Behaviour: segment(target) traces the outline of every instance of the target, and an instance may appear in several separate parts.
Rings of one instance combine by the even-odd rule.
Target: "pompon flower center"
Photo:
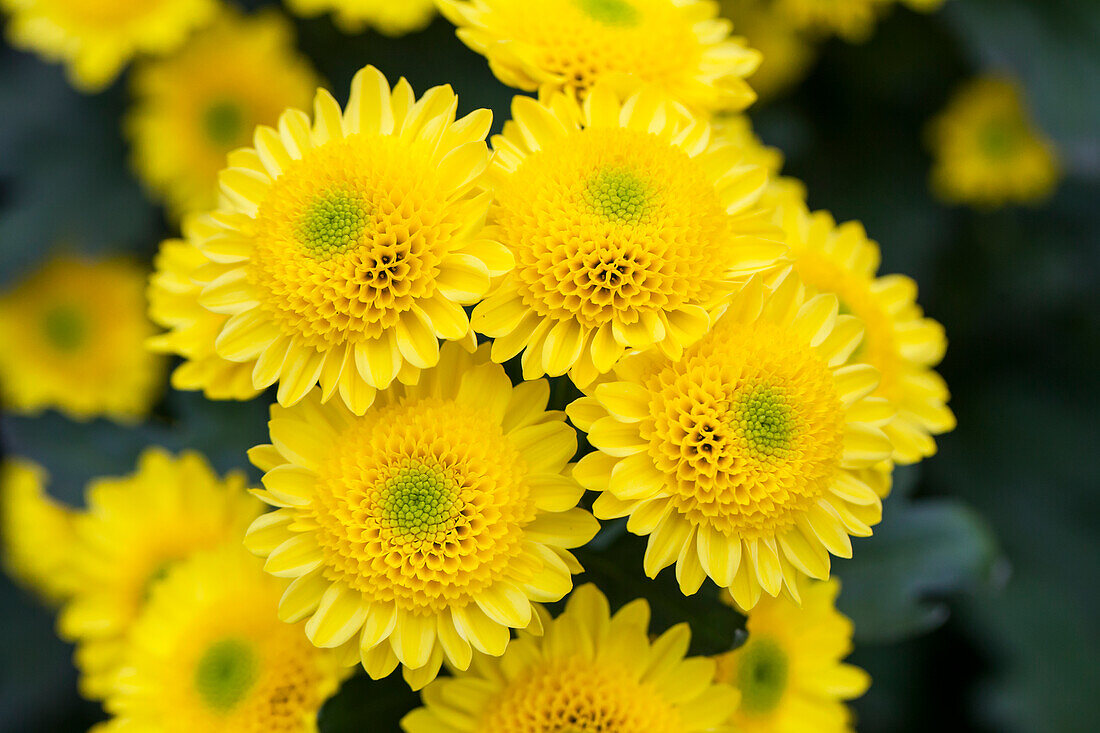
[[[1003,116],[994,116],[979,127],[977,134],[979,148],[984,156],[991,161],[1003,161],[1012,158],[1019,149],[1026,132],[1022,123],[1018,120]]]
[[[374,411],[346,431],[319,474],[317,498],[314,509],[328,579],[341,580],[362,593],[367,601],[396,602],[399,608],[434,612],[468,601],[503,575],[512,559],[522,552],[523,527],[534,519],[536,511],[527,481],[527,466],[519,451],[507,440],[499,424],[485,414],[445,400],[425,399],[397,403]]]
[[[788,656],[776,642],[769,637],[753,636],[737,654],[737,685],[742,694],[740,709],[746,715],[760,715],[772,712],[779,704],[787,687],[790,666]]]
[[[713,299],[733,259],[729,221],[714,185],[700,165],[679,148],[650,134],[624,129],[579,131],[529,156],[501,185],[494,217],[502,239],[515,255],[518,289],[525,305],[541,316],[561,321],[574,319],[590,330],[615,320],[631,325],[648,314]]]
[[[440,263],[449,251],[458,225],[448,212],[448,195],[430,161],[430,151],[420,142],[409,143],[393,137],[355,135],[314,149],[303,159],[291,163],[274,182],[256,215],[253,254],[248,274],[262,305],[287,334],[298,336],[304,343],[320,348],[377,338],[418,301],[434,296]]]
[[[223,713],[233,709],[245,698],[255,683],[258,675],[258,660],[252,645],[245,641],[237,639],[225,639],[213,643],[203,654],[196,665],[194,682],[195,688],[203,702],[213,710]]]
[[[859,277],[847,272],[816,252],[808,251],[799,254],[795,261],[795,268],[804,283],[819,292],[835,292],[840,302],[840,313],[857,316],[865,326],[863,338],[851,357],[849,361],[869,363],[880,372],[880,383],[874,394],[896,402],[901,397],[901,374],[893,322],[890,316],[873,297],[870,279]]]
[[[843,449],[844,414],[831,371],[809,346],[798,342],[790,333],[768,323],[734,324],[719,322],[715,331],[676,362],[667,363],[645,381],[651,395],[651,417],[641,423],[641,436],[647,440],[655,467],[666,475],[673,505],[694,524],[711,526],[729,536],[768,536],[794,525],[797,517],[821,497],[839,468]]]
[[[610,26],[629,27],[636,26],[640,20],[640,13],[635,5],[625,0],[576,0],[579,7],[590,17],[599,22]]]
[[[490,702],[476,730],[505,731],[512,733],[544,733],[548,731],[575,733],[633,733],[640,730],[655,733],[673,733],[685,729],[680,714],[663,697],[660,690],[638,681],[637,674],[604,660],[594,661],[580,656],[533,665],[522,675],[512,680],[499,696]]]
[[[63,352],[73,352],[81,348],[87,341],[89,333],[89,324],[86,316],[76,305],[66,304],[61,304],[48,309],[43,316],[42,327],[47,341],[55,350]]]
[[[207,106],[202,115],[202,128],[208,140],[219,148],[227,148],[244,143],[244,138],[247,130],[244,110],[239,103],[233,100],[223,99],[212,102]]]

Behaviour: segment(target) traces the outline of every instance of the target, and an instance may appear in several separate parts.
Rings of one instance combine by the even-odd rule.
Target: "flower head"
[[[9,410],[33,414],[47,408],[56,408],[81,421],[100,415],[128,422],[146,414],[162,389],[164,358],[148,353],[142,344],[155,330],[145,315],[144,272],[135,264],[120,259],[95,263],[66,257],[53,260],[0,297],[0,391]]]
[[[587,488],[601,492],[593,511],[601,518],[629,516],[628,530],[649,537],[643,568],[651,578],[673,562],[682,591],[693,594],[707,576],[730,590],[743,608],[751,608],[763,592],[774,597],[782,590],[797,600],[806,576],[828,578],[831,554],[851,557],[850,535],[867,536],[882,514],[879,495],[853,472],[888,459],[893,446],[880,428],[894,415],[886,400],[869,396],[879,381],[874,368],[863,364],[844,366],[863,329],[852,316],[838,316],[835,295],[806,296],[796,276],[789,274],[769,290],[755,277],[743,288],[710,332],[676,361],[652,352],[624,359],[611,378],[569,406],[568,414],[597,450],[579,461],[573,474]]]
[[[851,716],[843,701],[859,697],[867,690],[870,680],[865,671],[840,661],[851,651],[852,623],[834,608],[840,584],[833,581],[809,583],[803,590],[801,606],[786,598],[764,598],[749,612],[747,622],[748,640],[736,650],[717,656],[716,680],[733,685],[741,692],[741,704],[730,721],[739,733],[776,733],[795,730],[812,730],[816,733],[852,733]]]
[[[511,250],[517,266],[473,312],[473,329],[493,338],[492,359],[503,362],[521,351],[525,378],[566,373],[581,386],[610,369],[627,349],[655,346],[674,358],[707,331],[717,310],[750,273],[772,267],[785,251],[780,231],[770,223],[770,213],[755,205],[768,180],[764,167],[744,159],[745,149],[732,144],[711,144],[709,126],[651,89],[639,92],[622,102],[606,87],[596,88],[583,104],[558,94],[540,102],[520,96],[513,101],[513,119],[492,142],[496,153],[492,170],[496,200],[490,212],[490,232]]]
[[[358,33],[368,26],[386,35],[398,36],[424,29],[436,14],[434,0],[287,0],[288,8],[299,15],[312,16],[329,11],[333,12],[336,25],[347,33]]]
[[[225,206],[199,219],[187,239],[208,262],[190,262],[190,280],[199,287],[197,306],[226,320],[194,316],[195,304],[185,305],[178,330],[195,326],[179,346],[205,360],[212,349],[220,359],[249,365],[255,390],[279,383],[278,401],[286,406],[296,403],[319,382],[325,402],[336,393],[358,415],[370,405],[375,393],[396,379],[415,382],[419,370],[433,366],[439,358],[439,339],[473,339],[463,306],[478,302],[490,287],[490,278],[509,271],[513,258],[503,246],[480,235],[490,196],[478,188],[490,157],[484,141],[492,116],[484,109],[456,121],[457,99],[449,87],[435,87],[418,100],[403,79],[393,89],[379,71],[369,66],[355,76],[349,103],[343,113],[327,91],[318,91],[313,122],[305,113],[290,109],[280,117],[278,130],[262,126],[255,131],[255,147],[234,152],[220,177]],[[190,343],[202,331],[206,344]],[[194,379],[207,371],[197,368],[188,375]]]
[[[74,543],[73,510],[51,499],[45,489],[47,474],[41,467],[28,461],[15,459],[5,461],[0,467],[0,545],[4,569],[15,579],[51,603],[59,603],[76,589],[71,564]]]
[[[487,58],[493,72],[504,84],[524,90],[558,90],[583,98],[601,80],[627,91],[644,84],[661,90],[670,97],[700,112],[745,109],[756,97],[744,79],[760,64],[760,54],[743,45],[742,39],[730,37],[731,26],[728,20],[717,18],[718,5],[710,0],[491,0],[437,0],[442,12],[458,27],[458,36],[465,44]]]
[[[509,628],[539,628],[531,603],[557,601],[572,588],[571,574],[581,570],[568,549],[585,544],[599,528],[590,513],[575,507],[584,490],[566,475],[577,439],[560,412],[545,412],[550,386],[543,380],[513,387],[502,367],[489,361],[486,347],[471,356],[456,344],[447,344],[437,367],[422,374],[416,386],[395,386],[380,394],[372,410],[357,418],[339,401],[322,406],[317,390],[293,408],[272,407],[271,446],[256,447],[249,455],[265,473],[262,499],[281,508],[258,519],[249,531],[245,546],[267,558],[267,572],[294,579],[280,606],[280,617],[293,622],[310,616],[305,628],[312,642],[324,648],[345,645],[375,679],[386,675],[401,662],[408,682],[418,689],[436,676],[444,657],[459,670],[469,667],[473,650],[499,656],[509,641]]]
[[[82,693],[100,699],[110,690],[126,645],[126,635],[146,603],[151,586],[164,575],[173,564],[201,550],[239,544],[249,523],[258,515],[262,505],[246,493],[244,475],[235,472],[220,480],[201,456],[190,452],[174,457],[159,449],[148,449],[140,458],[136,473],[127,477],[95,480],[86,489],[86,509],[72,518],[75,535],[70,561],[76,588],[60,612],[58,629],[62,637],[78,644],[76,660],[83,674]]]
[[[926,318],[916,301],[917,285],[911,278],[899,275],[876,276],[880,260],[879,246],[869,239],[858,221],[837,225],[827,212],[809,213],[803,204],[786,204],[781,212],[794,266],[805,285],[814,291],[837,295],[841,312],[855,315],[865,327],[863,338],[850,360],[870,364],[879,372],[880,380],[874,394],[887,400],[898,409],[894,418],[883,428],[894,447],[893,460],[908,465],[937,452],[934,436],[955,429],[955,417],[946,404],[949,394],[945,381],[933,369],[943,357],[947,345],[943,328],[937,321]]]
[[[721,725],[737,707],[738,694],[726,684],[714,682],[715,661],[702,657],[686,657],[691,632],[686,622],[649,641],[649,606],[644,599],[635,600],[611,615],[607,598],[591,583],[572,592],[562,615],[552,620],[544,609],[539,609],[545,631],[541,638],[523,631],[499,659],[479,655],[467,671],[433,682],[421,693],[425,704],[404,717],[401,728],[407,733],[460,733],[466,731],[507,731],[511,733],[543,733],[547,731],[684,733],[729,730]]]
[[[283,16],[271,11],[246,18],[226,9],[212,26],[197,33],[179,52],[168,58],[145,61],[135,67],[133,82],[135,102],[127,121],[127,131],[134,147],[134,166],[150,188],[165,199],[173,216],[211,209],[216,205],[217,177],[230,151],[249,144],[255,125],[274,123],[285,108],[309,105],[318,81],[307,59],[295,52],[292,28]]]
[[[1026,203],[1043,201],[1053,193],[1060,177],[1059,165],[1053,145],[1034,124],[1025,108],[1020,89],[1012,80],[994,77],[982,77],[972,81],[957,92],[946,108],[928,127],[934,161],[931,176],[933,189],[947,201],[993,207],[1015,202]]]
[[[104,733],[135,731],[153,733],[316,733],[318,709],[337,689],[345,671],[336,654],[312,646],[297,627],[279,621],[276,611],[284,584],[263,573],[259,562],[237,545],[197,554],[175,565],[151,590],[149,600],[133,627],[118,683],[104,705],[116,717],[104,727]]]
[[[73,85],[85,91],[98,91],[110,84],[132,56],[143,53],[162,54],[173,51],[183,43],[189,33],[212,19],[218,6],[214,0],[26,0],[0,0],[0,7],[13,14],[6,33],[13,46],[36,51],[46,59],[65,62]]]

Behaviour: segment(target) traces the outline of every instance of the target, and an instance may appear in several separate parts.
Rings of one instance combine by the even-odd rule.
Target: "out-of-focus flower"
[[[156,331],[145,314],[145,274],[137,264],[123,260],[91,262],[69,257],[55,258],[0,297],[0,391],[8,410],[32,414],[53,407],[76,419],[83,420],[102,415],[121,421],[132,421],[145,415],[161,392],[165,365],[163,357],[147,352],[143,342]]]
[[[14,46],[35,51],[47,59],[67,63],[70,81],[82,91],[98,91],[110,84],[132,57],[141,53],[162,54],[170,52],[182,45],[188,33],[213,19],[218,6],[215,0],[0,0],[0,7],[12,14],[6,34]]]
[[[1044,201],[1053,193],[1060,178],[1060,168],[1053,145],[1033,123],[1024,105],[1021,92],[1015,82],[1004,78],[989,76],[972,80],[958,91],[941,114],[929,124],[929,137],[934,159],[931,175],[932,188],[945,200],[983,207],[995,207],[1010,203],[1032,203]]]
[[[134,167],[149,187],[166,200],[170,212],[177,218],[188,212],[212,210],[217,202],[217,176],[231,150],[251,144],[253,131],[258,124],[274,124],[282,110],[309,105],[318,81],[307,59],[295,52],[292,28],[285,18],[273,11],[246,18],[227,9],[213,25],[195,35],[179,52],[168,58],[140,62],[133,73],[134,105],[127,121],[127,131],[132,142]]]
[[[436,11],[434,0],[286,0],[287,6],[295,13],[304,16],[315,16],[329,11],[333,12],[336,25],[346,33],[358,33],[368,26],[386,35],[399,36],[425,28],[435,15]]]
[[[817,54],[815,43],[783,13],[776,9],[770,0],[722,0],[722,13],[733,21],[735,33],[746,38],[750,46],[762,54],[763,60],[760,66],[747,80],[761,98],[766,100],[782,94],[800,81],[808,71]]]
[[[874,29],[877,19],[886,5],[882,0],[774,0],[774,12],[786,18],[788,22],[805,31],[820,35],[837,35],[850,42],[860,42],[869,38]]]

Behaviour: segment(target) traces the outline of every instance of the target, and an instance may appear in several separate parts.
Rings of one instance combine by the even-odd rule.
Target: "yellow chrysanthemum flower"
[[[676,362],[653,352],[634,355],[622,361],[611,378],[571,404],[566,412],[597,450],[579,461],[573,475],[587,488],[601,493],[592,510],[600,518],[628,517],[628,531],[649,537],[643,568],[650,578],[672,562],[683,593],[694,594],[707,576],[730,590],[743,608],[752,608],[762,593],[775,596],[782,590],[797,601],[806,576],[828,578],[831,555],[851,557],[850,535],[867,536],[881,517],[880,497],[856,473],[888,459],[893,448],[881,428],[894,414],[887,401],[871,396],[879,377],[869,364],[843,366],[861,337],[862,327],[853,316],[839,316],[835,295],[806,296],[797,276],[788,274],[769,290],[754,276],[707,335]]]
[[[884,0],[775,0],[774,8],[776,13],[783,16],[796,27],[816,34],[827,35],[834,34],[850,42],[861,42],[870,37],[880,14],[885,5]]]
[[[161,54],[173,51],[183,43],[189,33],[212,19],[217,9],[217,0],[36,0],[0,0],[0,8],[12,14],[7,29],[8,40],[16,47],[35,51],[46,59],[67,63],[69,77],[74,86],[88,92],[99,91],[113,81],[123,67],[135,55],[144,53]]]
[[[856,315],[865,327],[864,337],[851,360],[870,364],[878,370],[881,379],[874,394],[889,401],[898,410],[893,420],[883,428],[894,446],[893,459],[902,464],[911,464],[937,452],[933,436],[955,429],[955,417],[946,404],[950,394],[944,381],[933,369],[946,353],[946,339],[943,326],[925,316],[916,301],[917,285],[912,279],[901,275],[876,276],[880,261],[879,246],[868,238],[860,222],[849,222],[838,226],[827,212],[809,213],[803,205],[787,205],[782,214],[794,265],[803,282],[813,290],[837,295],[842,312]]]
[[[749,78],[749,83],[762,99],[774,98],[794,86],[805,76],[816,56],[816,46],[793,24],[788,16],[776,10],[774,5],[767,0],[722,0],[722,14],[731,19],[737,32],[745,36],[749,45],[761,52],[763,59],[761,65]]]
[[[803,590],[801,606],[785,598],[764,598],[748,615],[747,626],[749,637],[745,644],[733,651],[718,656],[716,680],[731,684],[741,692],[741,704],[730,721],[736,733],[789,733],[793,731],[812,731],[816,733],[854,733],[850,714],[843,701],[860,697],[870,686],[870,677],[861,669],[840,661],[851,652],[852,622],[834,608],[840,585],[835,581],[809,583]]]
[[[310,645],[299,627],[280,622],[276,610],[285,584],[263,573],[260,563],[237,545],[199,554],[176,564],[152,590],[149,601],[133,627],[124,664],[118,675],[119,682],[104,706],[115,716],[98,733],[316,733],[318,709],[337,689],[346,670],[334,652]]]
[[[259,446],[249,454],[265,473],[262,499],[281,508],[256,520],[244,544],[267,559],[267,572],[294,579],[280,605],[280,617],[291,622],[311,616],[304,629],[318,647],[345,647],[375,679],[390,674],[400,661],[408,684],[418,689],[435,677],[444,658],[460,670],[469,667],[473,650],[499,656],[508,644],[510,628],[540,628],[531,603],[557,601],[572,589],[571,575],[582,570],[568,549],[585,544],[599,528],[591,514],[576,507],[584,489],[566,475],[577,437],[560,412],[545,412],[550,386],[542,380],[513,387],[502,367],[489,361],[486,346],[471,355],[456,344],[447,344],[437,368],[423,372],[416,386],[396,386],[380,394],[375,407],[357,419],[340,401],[321,406],[317,390],[294,408],[272,407],[271,446]]]
[[[228,316],[212,339],[215,353],[224,360],[251,365],[253,387],[261,390],[279,381],[278,402],[292,406],[320,382],[323,402],[337,393],[355,414],[363,414],[379,390],[397,378],[414,383],[420,369],[433,367],[439,356],[439,340],[473,340],[464,306],[477,303],[490,288],[490,279],[512,269],[512,256],[503,245],[480,236],[491,196],[480,187],[491,156],[484,141],[492,114],[482,109],[456,121],[457,98],[449,87],[434,87],[418,100],[404,78],[392,89],[381,72],[370,66],[356,74],[345,112],[323,88],[316,95],[314,120],[293,108],[281,116],[278,130],[262,126],[255,131],[255,147],[235,151],[219,177],[225,204],[191,229],[189,240],[208,261],[191,270],[191,280],[201,287],[196,304],[211,313]],[[188,377],[195,378],[217,370],[198,367]],[[215,321],[191,317],[189,322],[204,327]],[[206,348],[198,348],[198,358],[209,356]]]
[[[334,12],[334,21],[339,28],[348,33],[360,33],[367,25],[386,35],[397,36],[421,30],[431,22],[436,12],[434,0],[286,0],[287,6],[295,13],[305,16],[313,16],[330,11]]]
[[[641,90],[622,103],[606,86],[596,87],[582,105],[563,95],[552,95],[541,103],[526,97],[514,98],[513,118],[493,140],[495,198],[488,231],[511,250],[517,266],[472,313],[473,329],[493,338],[492,358],[501,363],[523,350],[522,365],[525,378],[566,373],[581,387],[611,369],[626,349],[654,346],[674,358],[707,331],[717,310],[749,274],[773,266],[786,249],[768,211],[755,205],[768,180],[765,169],[744,159],[745,150],[731,144],[711,144],[709,126],[653,90]]]
[[[91,262],[65,257],[54,259],[0,297],[0,391],[8,410],[31,414],[53,407],[76,419],[84,420],[101,415],[128,422],[144,416],[163,389],[164,358],[149,353],[142,343],[156,331],[145,315],[144,272],[137,264],[122,260]]]
[[[1033,123],[1025,107],[1020,90],[1014,82],[1004,78],[982,77],[970,82],[957,92],[941,115],[930,123],[929,132],[934,161],[931,173],[932,188],[947,201],[993,207],[1015,202],[1028,203],[1042,202],[1053,194],[1061,175],[1059,165],[1053,145]]]
[[[177,218],[190,211],[205,211],[216,206],[217,177],[230,151],[248,144],[256,125],[274,123],[285,108],[309,105],[318,82],[308,60],[295,51],[292,27],[283,16],[271,11],[247,18],[227,9],[215,24],[194,36],[180,52],[167,59],[146,61],[135,67],[133,82],[135,102],[127,121],[127,132],[132,142],[134,166],[148,186],[167,202],[171,214]]]
[[[71,566],[74,540],[73,511],[48,497],[45,487],[48,475],[40,466],[25,460],[9,460],[0,465],[0,544],[4,569],[12,577],[50,603],[59,603],[73,591],[75,584]]]
[[[641,85],[657,87],[674,99],[701,112],[744,109],[754,101],[755,94],[744,79],[760,65],[761,55],[745,46],[742,38],[730,38],[731,22],[718,17],[718,4],[707,0],[445,0],[437,0],[442,13],[458,27],[457,36],[472,49],[486,57],[494,74],[505,84],[523,90],[560,90],[583,98],[601,80],[626,92]]]
[[[186,216],[182,223],[184,240],[173,239],[162,242],[154,261],[155,271],[148,286],[149,316],[154,323],[170,330],[147,339],[146,347],[154,352],[181,355],[185,360],[172,372],[171,381],[173,387],[180,390],[202,390],[209,400],[249,400],[261,391],[253,386],[252,374],[255,364],[229,361],[219,356],[215,349],[215,340],[231,316],[210,311],[199,304],[202,287],[193,277],[211,262],[194,244],[218,233],[220,229],[209,214]]]
[[[544,733],[548,731],[585,731],[675,733],[730,731],[723,724],[737,706],[738,694],[726,684],[714,682],[716,661],[703,657],[687,657],[691,631],[687,623],[678,624],[650,642],[649,633],[650,605],[643,599],[634,600],[611,615],[607,599],[595,585],[587,584],[577,589],[568,600],[565,611],[555,619],[539,607],[545,632],[541,638],[523,631],[500,659],[478,655],[468,671],[435,681],[421,693],[425,705],[406,715],[401,724],[405,733],[462,733],[473,731],[520,733]]]
[[[200,455],[186,452],[175,458],[160,449],[148,449],[140,458],[136,473],[126,477],[94,480],[86,491],[87,508],[73,518],[75,536],[73,563],[76,590],[60,612],[58,628],[61,637],[78,643],[76,661],[82,672],[81,689],[86,696],[100,698],[110,691],[126,645],[125,636],[144,605],[151,587],[174,563],[198,551],[241,542],[248,524],[257,516],[263,506],[246,492],[245,475],[234,471],[221,480]]]

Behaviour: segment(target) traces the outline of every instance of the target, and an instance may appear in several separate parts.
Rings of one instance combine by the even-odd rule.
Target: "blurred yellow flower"
[[[764,56],[761,65],[747,80],[762,99],[770,99],[780,95],[798,83],[808,71],[816,56],[815,44],[791,20],[787,15],[777,10],[770,0],[722,0],[722,13],[732,20],[737,34],[745,37],[751,47],[758,50]]]
[[[567,373],[581,387],[610,370],[627,349],[655,346],[673,359],[706,332],[719,308],[750,274],[773,266],[786,250],[780,231],[770,223],[771,213],[756,205],[768,179],[763,167],[744,159],[744,150],[731,144],[711,144],[709,126],[655,90],[642,90],[622,101],[602,84],[582,103],[555,93],[541,103],[521,95],[513,101],[513,118],[492,141],[495,155],[492,171],[496,200],[490,212],[489,236],[504,243],[514,255],[516,267],[472,313],[474,330],[493,338],[492,358],[500,363],[521,352],[524,378]]]
[[[144,272],[137,264],[122,260],[91,262],[69,257],[55,258],[0,297],[0,393],[8,410],[32,414],[53,407],[73,418],[82,420],[103,415],[119,421],[133,421],[145,415],[163,389],[164,359],[145,350],[144,340],[156,331],[145,315]]]
[[[245,546],[268,559],[264,568],[273,575],[294,579],[280,605],[280,617],[292,623],[309,616],[304,632],[319,647],[342,647],[376,679],[390,674],[400,662],[407,683],[417,690],[435,678],[445,657],[458,670],[469,667],[474,650],[493,655],[503,654],[511,629],[540,628],[533,603],[558,601],[572,589],[572,576],[582,569],[569,551],[593,538],[599,525],[589,512],[576,507],[584,489],[568,476],[568,463],[577,449],[576,436],[561,412],[546,412],[550,386],[542,380],[513,387],[503,368],[489,360],[487,346],[470,355],[458,344],[445,345],[437,367],[422,373],[416,386],[395,385],[379,394],[377,404],[362,417],[356,417],[338,400],[322,406],[318,389],[293,408],[272,407],[271,444],[250,451],[254,464],[266,471],[261,499],[280,508],[259,518],[249,530]]]
[[[276,610],[285,584],[262,572],[261,564],[236,544],[183,559],[152,587],[149,601],[134,624],[117,683],[104,706],[117,717],[97,729],[97,733],[316,733],[318,709],[337,689],[346,669],[333,651],[317,649],[304,636],[300,627],[280,622]]]
[[[480,187],[491,157],[484,141],[492,114],[482,109],[456,120],[457,98],[449,86],[434,87],[417,100],[404,78],[393,89],[379,70],[369,66],[356,74],[345,112],[325,89],[317,91],[314,119],[297,109],[286,110],[277,128],[257,127],[254,148],[236,150],[219,176],[224,205],[194,222],[188,240],[209,263],[191,262],[190,279],[198,286],[197,306],[228,319],[184,318],[174,329],[217,327],[216,333],[204,333],[219,358],[249,365],[255,390],[279,383],[277,398],[282,405],[295,405],[319,382],[324,402],[336,394],[356,415],[365,412],[377,392],[396,380],[415,382],[420,369],[433,367],[439,358],[439,340],[473,340],[464,306],[479,302],[495,278],[512,269],[512,256],[504,246],[481,235],[491,196]],[[178,344],[205,360],[209,346]],[[192,380],[218,371],[195,368],[189,375]],[[169,348],[171,339],[162,339],[157,348]]]
[[[947,201],[985,207],[995,207],[1010,203],[1032,203],[1044,201],[1053,194],[1061,175],[1054,146],[1035,125],[1025,107],[1021,92],[1015,82],[1004,78],[989,76],[974,79],[957,91],[945,110],[929,124],[929,137],[934,159],[931,175],[932,189]]]
[[[74,591],[75,583],[71,565],[74,549],[73,510],[51,499],[46,491],[47,473],[39,466],[26,460],[8,459],[0,467],[0,545],[4,569],[13,578],[52,604],[59,603]]]
[[[59,635],[77,644],[76,663],[82,673],[81,692],[87,696],[100,699],[110,692],[127,645],[126,636],[147,601],[150,588],[177,562],[199,551],[226,545],[239,545],[250,522],[258,515],[263,505],[247,493],[244,474],[233,472],[221,480],[198,453],[184,453],[176,458],[159,449],[149,449],[141,456],[135,474],[119,478],[101,478],[90,483],[86,492],[87,508],[73,517],[75,536],[70,561],[74,577],[73,592],[61,610],[58,623]]]
[[[736,733],[790,733],[794,731],[812,731],[816,733],[854,733],[851,715],[843,701],[859,697],[869,688],[870,678],[862,669],[840,662],[852,650],[853,623],[834,608],[840,584],[833,581],[807,583],[803,590],[801,606],[784,597],[762,599],[747,615],[748,640],[736,650],[717,656],[716,681],[731,684],[741,692],[741,704],[730,721]]]
[[[610,378],[566,408],[571,421],[587,434],[596,451],[579,460],[573,474],[589,490],[601,492],[592,509],[601,520],[629,516],[627,530],[649,538],[642,566],[650,578],[672,563],[683,593],[695,594],[706,577],[729,589],[743,609],[753,608],[762,593],[772,597],[783,591],[797,601],[807,577],[829,578],[831,556],[852,557],[851,536],[868,536],[881,517],[880,496],[856,473],[890,458],[892,446],[882,428],[894,415],[887,401],[870,396],[878,384],[877,370],[866,364],[845,365],[863,330],[853,316],[839,315],[835,295],[807,296],[796,275],[789,273],[768,289],[757,275],[744,286],[709,333],[675,361],[653,351],[624,358]]]
[[[718,5],[710,0],[526,0],[439,0],[440,11],[458,27],[458,36],[469,47],[486,57],[494,74],[506,85],[527,91],[538,89],[559,90],[582,97],[598,82],[610,83],[625,92],[643,84],[659,88],[667,95],[701,112],[745,109],[756,97],[744,79],[760,65],[760,53],[745,46],[742,39],[730,37],[730,21],[717,17]]]
[[[12,14],[7,29],[8,38],[14,46],[35,51],[47,59],[67,63],[70,82],[83,91],[99,91],[113,81],[123,67],[137,54],[161,54],[173,51],[183,43],[189,33],[213,19],[217,8],[217,0],[0,0],[0,8]]]
[[[295,13],[304,16],[314,16],[329,11],[333,11],[335,24],[346,33],[358,33],[368,26],[389,36],[398,36],[423,29],[430,23],[436,12],[434,0],[286,0],[287,6]]]
[[[887,5],[881,0],[774,0],[774,11],[798,28],[819,35],[836,35],[850,42],[862,42],[871,36],[880,13]]]
[[[226,9],[214,24],[193,36],[179,52],[167,58],[138,62],[133,75],[134,102],[125,125],[133,147],[133,165],[148,186],[167,202],[170,213],[177,218],[190,211],[213,209],[217,202],[217,174],[224,166],[228,152],[251,143],[253,131],[258,124],[273,124],[286,107],[304,107],[311,102],[318,80],[308,60],[295,51],[292,26],[274,10],[248,18]]]
[[[837,225],[827,212],[809,213],[803,204],[784,205],[782,216],[794,266],[804,283],[814,291],[837,295],[841,312],[855,315],[865,327],[864,336],[850,360],[870,364],[878,370],[881,379],[874,394],[889,401],[898,410],[894,418],[884,428],[894,447],[893,460],[903,464],[911,464],[937,452],[934,436],[955,429],[955,417],[946,404],[950,394],[944,381],[933,369],[943,358],[947,345],[943,326],[925,316],[916,301],[917,285],[912,279],[901,275],[876,276],[880,261],[879,245],[869,239],[859,221]]]
[[[723,724],[737,707],[738,695],[728,684],[714,682],[716,661],[703,657],[686,657],[691,635],[688,623],[680,623],[651,641],[649,634],[650,605],[643,599],[634,600],[611,615],[608,600],[597,587],[589,583],[571,593],[564,612],[554,620],[543,608],[538,609],[545,632],[541,637],[522,631],[500,659],[479,655],[467,671],[435,681],[422,692],[424,705],[405,716],[401,723],[404,733],[464,733],[471,731],[522,733],[544,733],[548,731],[589,731],[665,733],[693,733],[727,731]]]

